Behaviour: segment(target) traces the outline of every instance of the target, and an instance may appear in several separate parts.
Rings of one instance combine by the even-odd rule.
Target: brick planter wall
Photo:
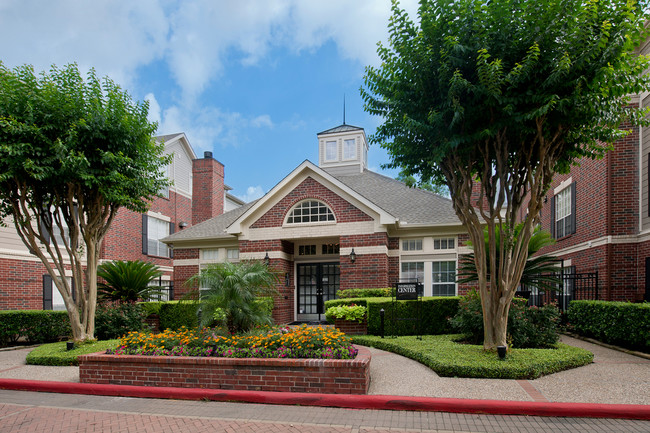
[[[100,353],[79,356],[79,374],[81,383],[194,388],[265,391],[352,394],[367,394],[370,381],[370,353],[366,348],[360,347],[356,359],[349,360],[297,359],[215,358],[203,357],[165,357],[126,355],[119,356]]]
[[[335,319],[335,327],[345,334],[350,335],[367,335],[367,320],[364,319],[364,321],[360,323],[356,321],[353,321],[341,319]]]

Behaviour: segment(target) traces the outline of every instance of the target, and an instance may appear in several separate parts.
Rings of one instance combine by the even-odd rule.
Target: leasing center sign
[[[423,288],[423,286],[421,283],[417,283],[396,283],[396,300],[417,300],[419,294]]]

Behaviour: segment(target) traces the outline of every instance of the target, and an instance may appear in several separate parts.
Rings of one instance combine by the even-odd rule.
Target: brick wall
[[[348,202],[310,177],[308,177],[299,185],[283,198],[274,206],[254,223],[250,228],[281,227],[288,211],[296,204],[302,200],[307,199],[316,199],[322,201],[327,204],[334,213],[337,223],[372,221],[371,217],[366,214],[353,205]]]
[[[367,394],[370,381],[370,353],[366,348],[360,347],[356,359],[349,360],[299,359],[279,359],[188,357],[165,357],[97,354],[83,355],[79,357],[79,375],[81,383],[193,388],[224,389],[263,391],[351,394]]]
[[[10,310],[43,309],[43,275],[47,273],[40,261],[13,260],[7,259],[0,259],[0,275],[2,275],[2,279],[0,279],[0,310]],[[52,290],[57,290],[54,286]]]

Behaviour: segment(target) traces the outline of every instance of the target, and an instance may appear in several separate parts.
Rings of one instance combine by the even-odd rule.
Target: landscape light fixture
[[[270,262],[270,258],[268,254],[268,251],[267,251],[264,258],[264,262],[266,266],[269,266]]]

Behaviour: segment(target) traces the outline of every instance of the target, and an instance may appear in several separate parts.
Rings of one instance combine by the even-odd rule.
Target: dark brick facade
[[[642,299],[645,285],[645,257],[650,257],[650,242],[640,242],[636,239],[639,232],[639,202],[640,198],[639,183],[640,170],[639,163],[639,132],[637,128],[629,128],[630,133],[624,138],[616,142],[613,150],[608,152],[602,159],[583,158],[569,173],[556,175],[550,187],[541,216],[542,228],[550,231],[552,222],[551,199],[554,195],[554,190],[564,181],[570,180],[576,184],[576,228],[574,233],[558,239],[555,245],[545,248],[542,253],[556,254],[560,258],[568,260],[578,273],[597,271],[599,282],[598,295],[599,299],[638,301]]]

